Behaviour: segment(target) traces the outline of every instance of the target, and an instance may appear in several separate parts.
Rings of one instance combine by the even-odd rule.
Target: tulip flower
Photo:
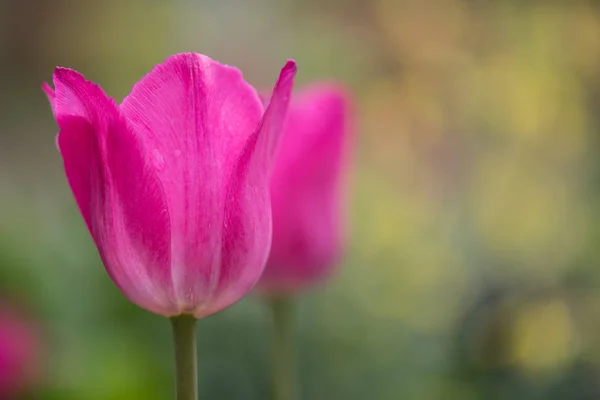
[[[288,118],[278,152],[270,186],[273,216],[273,234],[271,250],[267,265],[258,285],[260,292],[276,295],[292,294],[319,282],[331,272],[341,255],[343,246],[342,197],[344,168],[349,129],[348,112],[349,103],[346,93],[339,87],[328,84],[316,84],[299,93],[290,107]]]
[[[0,304],[0,399],[9,399],[28,390],[34,382],[37,372],[38,350],[39,345],[37,335],[35,330],[31,323],[18,314],[15,309],[6,304]]]
[[[188,355],[194,318],[202,318],[225,308],[237,301],[253,287],[263,271],[271,240],[271,220],[269,178],[278,139],[286,114],[296,66],[291,60],[283,68],[273,91],[270,103],[264,107],[255,89],[244,80],[240,71],[199,54],[186,53],[173,56],[156,67],[133,87],[132,91],[119,105],[95,85],[73,70],[58,67],[54,73],[54,90],[45,86],[60,131],[57,140],[69,185],[109,275],[129,300],[147,310],[166,317],[185,316],[173,319],[176,338],[176,357]],[[183,351],[178,344],[177,331],[188,345]],[[181,399],[194,398],[187,391]]]
[[[257,287],[260,292],[271,300],[275,325],[273,341],[274,351],[274,361],[275,399],[288,400],[295,398],[295,389],[293,383],[293,347],[291,341],[291,296],[323,280],[335,267],[342,253],[343,243],[342,193],[350,126],[349,101],[346,92],[336,85],[326,84],[316,84],[299,93],[291,104],[277,156],[270,187],[273,213],[273,237],[269,260]]]

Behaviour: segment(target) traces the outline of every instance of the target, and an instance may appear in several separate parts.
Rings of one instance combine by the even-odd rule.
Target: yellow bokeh
[[[562,299],[552,299],[539,304],[528,304],[519,311],[514,325],[513,338],[513,354],[512,362],[527,372],[560,368],[571,358],[576,350],[572,319],[567,305]]]

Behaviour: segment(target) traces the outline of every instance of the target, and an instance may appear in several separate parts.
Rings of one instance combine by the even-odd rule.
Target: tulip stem
[[[283,297],[271,298],[271,306],[273,317],[273,331],[272,344],[273,390],[274,400],[294,400],[296,397],[294,358],[293,323],[293,303],[290,298]]]
[[[176,400],[197,400],[198,396],[197,373],[197,357],[195,328],[196,320],[193,316],[187,315],[182,315],[171,318],[174,339],[176,374]]]

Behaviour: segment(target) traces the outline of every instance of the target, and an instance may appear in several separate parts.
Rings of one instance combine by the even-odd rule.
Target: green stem
[[[174,339],[175,351],[176,377],[176,400],[198,400],[197,377],[197,357],[195,328],[196,320],[193,316],[185,315],[182,315],[171,318]]]
[[[288,298],[280,297],[271,299],[271,307],[273,315],[274,328],[272,342],[273,347],[272,352],[273,362],[273,390],[274,400],[294,400],[296,397],[294,358],[293,323],[293,306],[292,301]]]

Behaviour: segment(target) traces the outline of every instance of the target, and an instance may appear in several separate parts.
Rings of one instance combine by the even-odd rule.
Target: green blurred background
[[[297,87],[316,80],[333,79],[346,83],[355,94],[358,125],[349,200],[349,250],[335,278],[300,299],[297,318],[298,370],[303,399],[441,399],[600,399],[600,223],[600,113],[600,6],[593,1],[379,0],[126,0],[85,1],[71,0],[0,0],[0,293],[36,317],[45,348],[41,358],[42,379],[25,399],[107,400],[172,399],[173,385],[171,333],[167,321],[131,305],[108,278],[71,196],[54,143],[57,129],[40,84],[50,80],[54,65],[74,67],[120,101],[141,76],[174,52],[196,51],[240,68],[255,87],[270,88],[287,57],[299,64]],[[250,298],[198,324],[201,399],[266,399],[269,395],[269,313],[258,300]]]

